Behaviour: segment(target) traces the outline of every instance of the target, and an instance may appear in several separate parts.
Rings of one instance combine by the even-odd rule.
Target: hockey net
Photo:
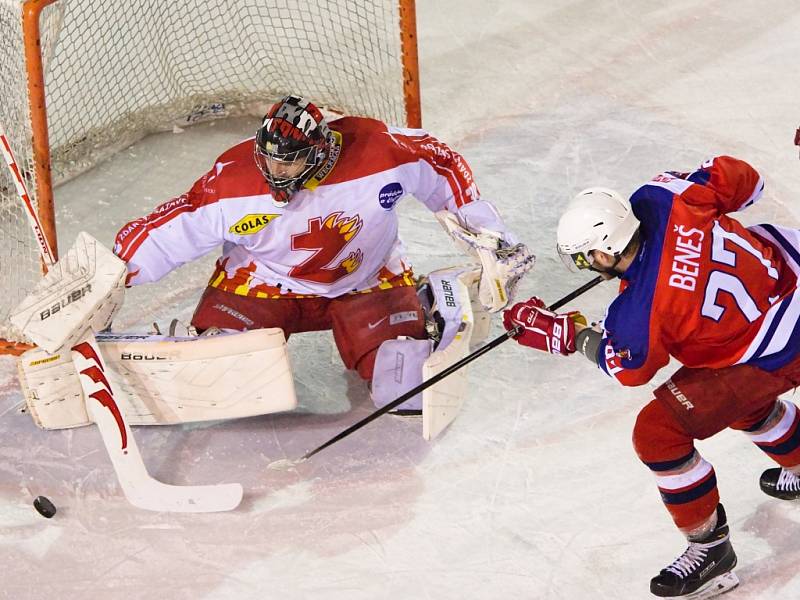
[[[420,127],[414,0],[178,0],[130,0],[122,3],[103,0],[0,0],[0,43],[5,64],[0,73],[0,119],[51,244],[57,247],[52,187],[84,171],[147,134],[226,116],[263,114],[271,102],[288,93],[298,93],[335,112],[376,117],[390,123]],[[8,312],[28,293],[42,273],[37,247],[6,167],[0,164],[0,271],[4,283],[0,301],[0,351],[11,351],[14,341],[25,341],[8,323]]]

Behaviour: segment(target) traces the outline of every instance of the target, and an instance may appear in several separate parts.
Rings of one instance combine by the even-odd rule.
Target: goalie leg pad
[[[98,346],[108,369],[107,377],[115,391],[116,398],[130,425],[158,425],[237,418],[290,410],[297,405],[291,370],[283,334],[280,329],[263,329],[252,331],[178,340],[157,336],[121,334],[98,334]],[[51,355],[40,349],[33,349],[19,357],[18,364],[21,381],[29,411],[37,425],[45,429],[60,429],[85,425],[91,422],[78,376],[69,353]]]
[[[428,380],[468,355],[475,328],[472,308],[479,271],[472,266],[435,270],[428,277],[435,300],[434,305],[444,321],[440,344],[423,365],[423,379]],[[423,391],[423,439],[434,440],[457,416],[468,392],[466,368],[462,368],[441,381]]]

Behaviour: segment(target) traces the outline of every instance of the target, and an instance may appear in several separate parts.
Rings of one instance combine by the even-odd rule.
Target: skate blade
[[[719,576],[712,580],[702,587],[692,593],[674,597],[683,600],[704,600],[722,595],[736,588],[739,584],[738,576],[734,572],[729,572]]]

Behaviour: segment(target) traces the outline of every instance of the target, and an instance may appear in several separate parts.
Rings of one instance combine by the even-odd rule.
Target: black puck
[[[57,510],[54,504],[46,497],[42,496],[39,496],[34,499],[33,504],[34,508],[43,516],[47,518],[52,518],[56,514]]]

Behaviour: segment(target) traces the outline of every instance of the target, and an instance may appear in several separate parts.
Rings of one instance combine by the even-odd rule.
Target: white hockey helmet
[[[592,268],[593,262],[590,252],[596,250],[618,257],[630,242],[639,227],[639,222],[633,213],[630,202],[618,193],[610,189],[601,187],[592,187],[579,192],[569,203],[566,210],[559,220],[557,232],[557,250],[562,260],[571,270]]]

